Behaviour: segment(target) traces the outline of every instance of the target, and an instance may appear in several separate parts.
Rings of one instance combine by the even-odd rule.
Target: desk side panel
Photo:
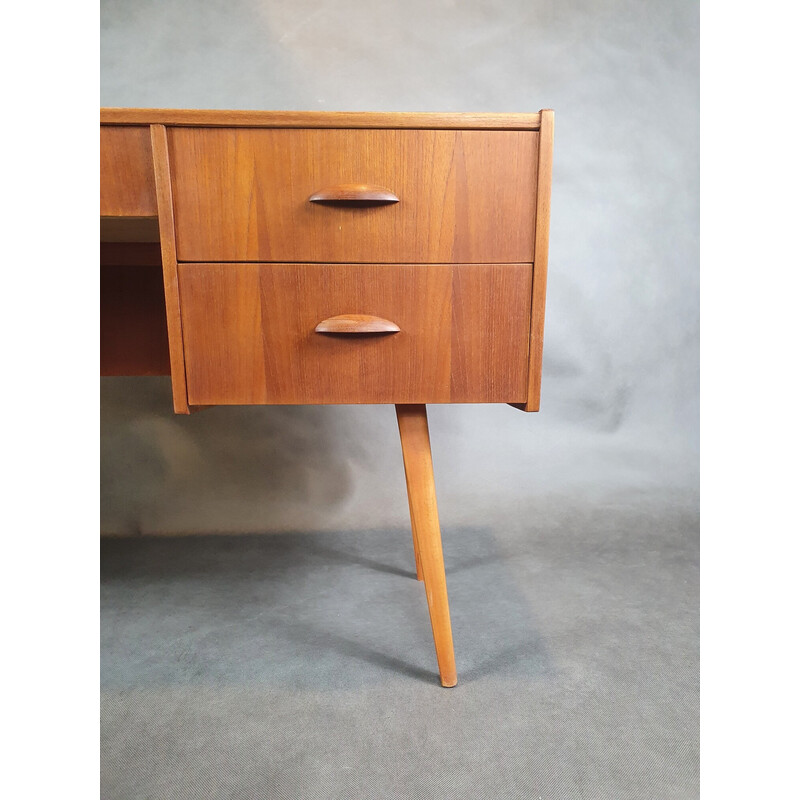
[[[527,412],[538,411],[540,407],[545,309],[549,251],[550,210],[552,173],[554,128],[554,112],[550,110],[541,110],[541,126],[538,138],[535,217],[534,222],[534,251],[529,358],[528,391],[527,402],[520,404],[511,404]]]

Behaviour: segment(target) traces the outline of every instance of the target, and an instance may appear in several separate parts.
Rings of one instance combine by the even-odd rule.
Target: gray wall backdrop
[[[516,1],[388,0],[170,0],[130,2],[102,0],[101,104],[107,106],[207,108],[434,111],[557,111],[542,411],[528,415],[506,406],[433,406],[429,411],[442,525],[498,525],[506,518],[527,519],[582,502],[624,502],[650,495],[695,507],[698,481],[699,309],[698,280],[698,7],[695,0],[540,0]],[[214,408],[190,417],[174,416],[166,379],[103,379],[102,383],[102,531],[109,533],[241,532],[401,527],[408,524],[401,456],[392,406]]]

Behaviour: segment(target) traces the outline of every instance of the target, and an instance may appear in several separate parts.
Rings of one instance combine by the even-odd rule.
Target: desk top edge
[[[405,112],[356,112],[300,111],[214,110],[185,109],[108,108],[100,108],[100,125],[144,125],[159,124],[171,126],[295,128],[344,128],[483,129],[506,130],[540,130],[542,112],[523,113]]]

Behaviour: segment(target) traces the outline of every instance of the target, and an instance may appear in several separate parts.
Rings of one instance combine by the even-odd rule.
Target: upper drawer
[[[214,261],[492,263],[530,262],[533,256],[537,131],[379,130],[215,128],[176,127],[169,130],[178,260],[185,261]],[[324,190],[352,184],[379,186],[394,194],[400,201],[381,205],[348,201],[328,203],[311,202],[309,197]]]

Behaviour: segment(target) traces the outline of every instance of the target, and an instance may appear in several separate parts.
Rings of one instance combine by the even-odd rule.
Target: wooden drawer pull
[[[316,203],[343,203],[370,205],[398,203],[399,199],[394,193],[380,186],[364,184],[342,184],[337,186],[329,187],[313,194],[309,198],[309,202]]]
[[[356,314],[348,314],[335,316],[322,321],[315,327],[315,332],[326,334],[391,334],[399,332],[400,328],[393,322],[376,316]]]

